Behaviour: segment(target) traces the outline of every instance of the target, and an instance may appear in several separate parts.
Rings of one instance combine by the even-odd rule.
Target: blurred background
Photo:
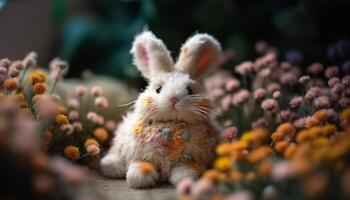
[[[207,32],[218,38],[223,45],[224,49],[233,49],[232,54],[234,58],[225,67],[230,67],[242,61],[255,57],[254,45],[259,41],[263,40],[278,48],[280,56],[295,64],[303,66],[315,61],[321,61],[328,64],[344,65],[350,56],[350,1],[345,0],[197,0],[92,0],[0,0],[0,57],[8,57],[12,59],[22,58],[27,52],[34,50],[38,52],[39,58],[39,65],[44,66],[54,57],[58,56],[69,61],[71,66],[69,77],[76,77],[87,68],[95,73],[109,75],[124,80],[131,80],[139,75],[131,64],[131,58],[129,52],[134,35],[143,30],[146,26],[154,32],[158,37],[162,38],[172,53],[176,57],[178,50],[187,37],[196,32]]]

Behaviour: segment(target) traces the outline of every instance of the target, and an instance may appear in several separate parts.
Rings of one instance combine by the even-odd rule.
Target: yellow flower
[[[97,128],[93,131],[95,132],[93,133],[96,138],[100,141],[102,142],[105,141],[108,137],[108,131],[107,133],[106,129],[102,128]]]
[[[34,94],[44,94],[47,90],[47,88],[45,84],[41,83],[37,83],[33,86],[32,91]]]
[[[222,173],[218,171],[214,170],[207,170],[203,175],[203,177],[208,179],[213,182],[217,182],[221,181],[225,179],[225,174]]]
[[[60,114],[67,114],[67,108],[64,106],[59,106],[58,111]]]
[[[221,158],[217,158],[214,163],[214,168],[220,171],[227,171],[232,170],[233,165],[231,161],[228,157],[219,157]]]
[[[65,125],[69,123],[67,116],[63,115],[64,114],[60,114],[58,115],[57,115],[55,120],[57,124],[58,123],[60,125]]]
[[[226,155],[230,154],[231,150],[232,150],[231,145],[228,143],[223,143],[225,144],[220,144],[216,149],[216,153],[219,155]]]
[[[47,76],[45,72],[42,70],[36,70],[32,72],[28,77],[28,81],[31,85],[35,85],[37,83],[42,83],[46,81],[47,80]]]
[[[80,157],[80,152],[78,147],[72,146],[67,146],[64,150],[64,155],[68,158],[75,161],[76,159],[77,161]]]
[[[237,151],[246,149],[248,147],[248,143],[245,141],[237,141],[235,142],[234,142],[230,144],[232,151]]]

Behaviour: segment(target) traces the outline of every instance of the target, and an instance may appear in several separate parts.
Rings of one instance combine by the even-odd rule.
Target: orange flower
[[[277,152],[283,152],[288,146],[289,145],[287,141],[279,141],[281,142],[278,142],[275,144],[275,148]]]
[[[341,117],[345,120],[349,122],[350,120],[350,108],[348,108],[344,109],[341,113]]]
[[[287,135],[290,136],[294,136],[296,131],[294,127],[291,123],[284,123],[282,124],[278,127],[276,131],[279,132],[285,136]]]
[[[326,124],[328,125],[323,126],[323,133],[326,135],[328,135],[336,133],[337,130],[336,126],[335,126],[331,124]]]
[[[94,139],[90,138],[86,140],[84,144],[85,149],[86,148],[91,145],[95,145],[99,147],[101,145]]]
[[[238,182],[242,180],[243,176],[243,174],[242,173],[238,171],[234,171],[230,176],[231,180],[234,182]]]
[[[221,181],[225,179],[225,174],[222,173],[218,171],[214,170],[206,170],[208,171],[204,172],[203,177],[207,178],[208,179],[213,182],[217,182]]]
[[[220,171],[228,171],[232,169],[233,168],[233,164],[229,158],[227,157],[219,157],[221,158],[217,158],[214,163],[214,168]]]
[[[284,136],[283,133],[279,132],[275,132],[271,135],[271,139],[275,142],[277,142],[283,140]]]
[[[306,141],[310,139],[311,139],[312,136],[311,135],[307,129],[305,130],[300,131],[296,137],[296,141],[299,143]]]
[[[260,165],[259,163],[258,170],[259,174],[262,176],[268,176],[270,174],[272,167],[272,163],[269,161],[266,161],[262,162]]]
[[[11,79],[7,79],[3,84],[5,89],[12,91],[16,89],[17,88],[17,84],[15,80]]]
[[[58,108],[58,112],[61,114],[67,114],[67,108],[65,106],[61,106]]]
[[[72,146],[67,146],[64,150],[64,154],[67,158],[75,161],[79,159],[80,157],[80,152],[78,147]]]
[[[108,137],[108,131],[107,133],[106,129],[102,128],[97,128],[93,131],[95,132],[93,133],[96,138],[100,141],[102,142],[105,141]]]
[[[271,147],[267,146],[262,146],[255,149],[249,153],[247,158],[250,163],[256,163],[262,160],[268,156],[273,154],[273,151]]]
[[[30,74],[28,78],[28,82],[32,85],[34,85],[38,83],[42,83],[46,81],[47,80],[47,76],[45,72],[42,70],[36,70],[34,71]]]
[[[47,88],[45,84],[41,83],[37,83],[33,86],[32,91],[34,94],[44,94],[47,90]]]
[[[43,139],[48,142],[51,142],[54,136],[52,132],[50,130],[46,130],[43,135]]]
[[[230,154],[231,150],[232,150],[231,145],[228,143],[223,143],[225,144],[220,144],[216,149],[216,153],[219,155],[226,155]]]
[[[296,150],[296,148],[297,148],[295,144],[290,144],[286,149],[284,152],[284,157],[289,158],[290,158],[295,154]]]
[[[55,120],[57,124],[58,123],[60,125],[65,125],[69,123],[67,116],[63,115],[64,114],[60,114],[58,115],[57,115]]]
[[[314,117],[308,117],[306,120],[305,125],[306,123],[306,127],[310,128],[311,127],[318,125],[319,123],[318,119]]]
[[[313,118],[314,116],[318,121],[323,122],[329,117],[329,115],[326,111],[322,110],[320,110],[313,114]]]
[[[247,173],[245,177],[245,180],[248,181],[252,181],[256,180],[256,173],[252,171],[251,171]]]

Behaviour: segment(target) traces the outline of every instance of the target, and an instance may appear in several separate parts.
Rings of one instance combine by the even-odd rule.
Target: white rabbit
[[[172,184],[176,184],[185,177],[196,178],[208,167],[215,157],[215,148],[218,138],[218,132],[210,114],[211,106],[209,99],[204,96],[200,85],[196,80],[212,66],[216,64],[221,53],[221,47],[217,40],[207,34],[197,34],[189,38],[182,47],[178,61],[174,64],[169,52],[161,40],[157,38],[149,31],[145,31],[135,37],[131,51],[134,57],[134,63],[142,74],[149,82],[149,86],[141,93],[136,101],[134,110],[126,115],[119,126],[111,148],[101,162],[101,170],[104,175],[115,178],[126,178],[128,185],[133,188],[140,188],[153,187],[158,182],[169,180]]]

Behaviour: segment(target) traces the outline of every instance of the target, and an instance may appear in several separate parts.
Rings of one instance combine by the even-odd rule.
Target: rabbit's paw
[[[138,161],[130,164],[126,176],[127,184],[132,188],[143,188],[154,187],[159,177],[159,176],[154,167],[151,163],[147,162],[145,162]]]
[[[170,176],[169,181],[171,184],[175,185],[181,181],[182,179],[186,178],[190,178],[194,180],[198,178],[198,174],[194,170],[189,167],[184,166],[180,166],[172,169]]]
[[[112,154],[107,154],[101,161],[100,163],[101,169],[102,174],[109,177],[116,178],[121,178],[125,177],[126,171],[126,167],[125,163],[119,156]]]

